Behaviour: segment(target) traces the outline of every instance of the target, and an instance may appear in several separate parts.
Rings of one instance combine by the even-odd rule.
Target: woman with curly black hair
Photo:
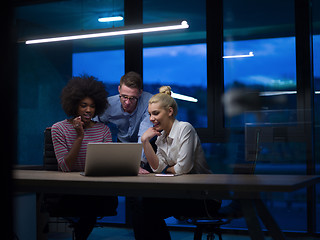
[[[54,124],[51,129],[52,135],[52,139],[57,160],[60,170],[64,172],[77,171],[84,171],[87,146],[89,142],[111,142],[112,140],[110,129],[105,124],[95,122],[91,119],[99,114],[103,113],[108,105],[107,98],[107,93],[104,84],[91,76],[84,75],[79,77],[73,77],[64,88],[62,91],[61,98],[62,107],[69,118]],[[117,197],[76,196],[74,195],[63,195],[58,205],[67,211],[76,212],[79,218],[74,228],[75,239],[87,239],[93,228],[97,217],[101,216],[101,212],[116,212],[118,202]]]
[[[73,117],[77,116],[77,108],[79,101],[87,97],[91,98],[95,104],[95,112],[94,116],[102,114],[106,109],[108,105],[107,98],[108,94],[106,90],[105,91],[105,86],[103,82],[98,81],[95,77],[83,75],[79,77],[73,77],[64,88],[62,91],[61,98],[62,107],[67,115]]]
[[[112,140],[110,129],[106,125],[92,121],[93,117],[104,112],[107,106],[107,94],[104,84],[93,77],[84,75],[79,77],[73,77],[64,88],[61,95],[61,104],[65,112],[70,118],[57,123],[52,126],[52,138],[57,159],[59,167],[62,171],[84,171],[87,144],[90,142],[111,142]]]

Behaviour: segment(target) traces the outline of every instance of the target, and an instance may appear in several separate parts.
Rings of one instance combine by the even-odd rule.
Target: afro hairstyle
[[[87,97],[91,98],[95,104],[95,112],[94,116],[100,115],[107,109],[108,105],[108,99],[107,101],[108,93],[105,85],[103,82],[99,81],[93,76],[82,75],[80,76],[72,77],[67,84],[63,89],[61,95],[61,101],[62,107],[66,114],[70,117],[77,117],[78,108],[80,101]]]

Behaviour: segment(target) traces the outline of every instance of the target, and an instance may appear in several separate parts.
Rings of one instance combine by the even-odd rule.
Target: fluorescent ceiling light
[[[175,93],[171,91],[171,96],[174,98],[181,100],[192,102],[198,102],[198,99],[184,95]]]
[[[75,40],[93,38],[106,37],[126,35],[141,33],[147,33],[183,29],[189,28],[187,21],[176,21],[172,22],[153,24],[146,24],[135,26],[129,26],[114,28],[110,28],[101,30],[94,30],[96,31],[91,30],[74,33],[66,34],[58,36],[50,36],[34,39],[23,41],[26,44],[34,44],[54,42],[63,41]]]
[[[295,94],[298,92],[296,91],[269,91],[265,92],[262,92],[258,95],[261,96],[271,96],[286,95],[290,95]]]
[[[297,94],[297,91],[269,91],[267,92],[262,92],[258,95],[263,96],[273,96],[284,95],[288,95]],[[315,94],[320,94],[320,91],[315,91]]]
[[[123,17],[121,16],[116,16],[112,17],[104,17],[98,18],[98,21],[101,22],[107,22],[122,21],[123,19]]]
[[[240,58],[253,57],[254,56],[253,52],[249,52],[249,54],[245,55],[235,55],[227,56],[223,56],[223,58]]]

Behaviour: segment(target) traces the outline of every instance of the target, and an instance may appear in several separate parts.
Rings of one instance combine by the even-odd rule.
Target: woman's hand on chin
[[[155,136],[159,136],[162,134],[156,130],[155,129],[154,127],[150,127],[150,128],[146,130],[144,134],[142,135],[141,139],[142,143],[149,141]]]

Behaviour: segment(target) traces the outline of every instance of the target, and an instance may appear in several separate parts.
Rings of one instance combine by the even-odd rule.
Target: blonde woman
[[[177,102],[171,96],[171,89],[168,85],[160,88],[159,93],[153,96],[149,101],[148,109],[153,126],[144,133],[141,138],[148,163],[154,172],[159,173],[187,174],[191,173],[196,174],[211,173],[205,158],[198,135],[190,123],[175,120],[178,110]],[[164,219],[171,216],[203,216],[214,215],[220,207],[220,202],[213,200],[173,199],[163,198],[165,199],[145,198],[138,204],[141,204],[133,209],[133,226],[136,239],[171,239],[170,234],[165,223]],[[153,149],[149,141],[157,135],[156,143],[157,149],[156,153]]]
[[[160,93],[153,96],[149,101],[149,105],[148,109],[150,116],[150,120],[153,124],[153,127],[149,128],[143,135],[141,139],[144,149],[146,157],[153,171],[157,173],[161,172],[177,174],[198,173],[210,173],[199,138],[195,130],[190,123],[176,120],[176,116],[178,111],[178,107],[176,101],[171,96],[171,88],[168,86],[162,86],[159,91]],[[157,152],[155,154],[149,141],[155,136],[159,136],[156,141]]]

